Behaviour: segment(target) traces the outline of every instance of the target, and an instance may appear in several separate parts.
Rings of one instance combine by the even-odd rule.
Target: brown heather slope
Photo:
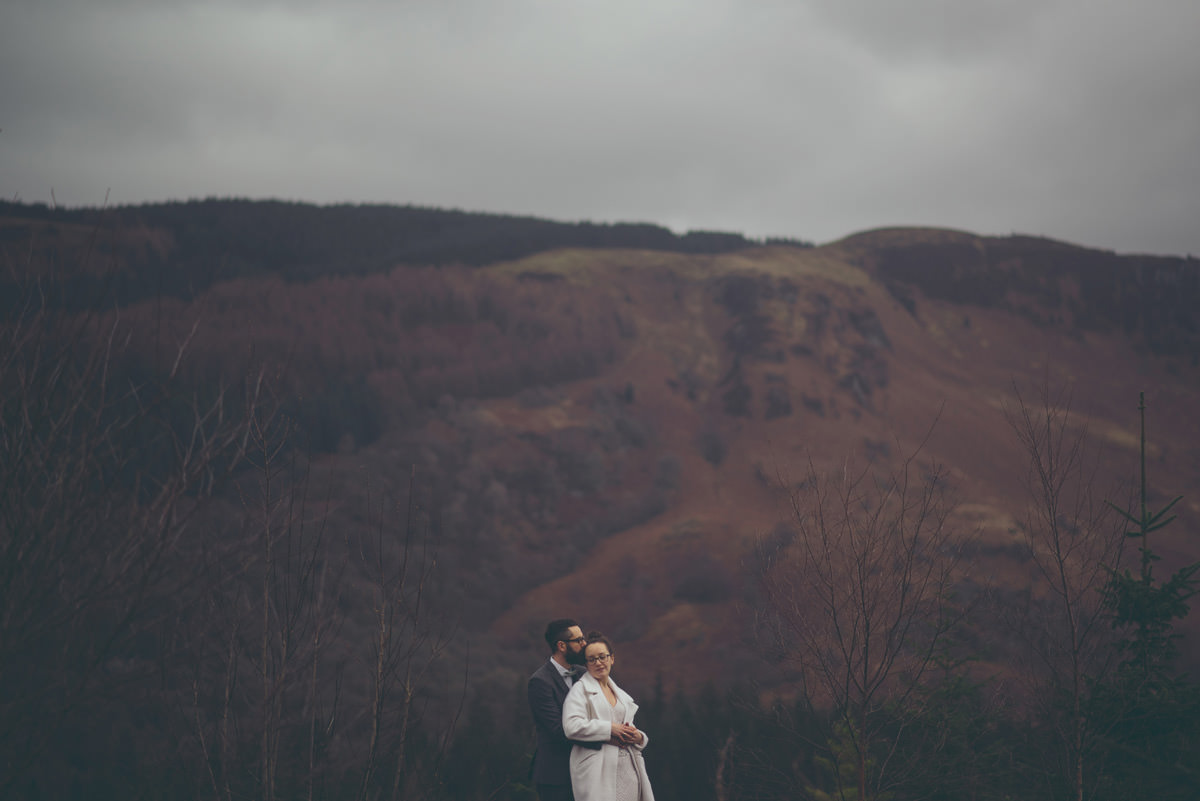
[[[1200,396],[1200,371],[1184,359],[1150,354],[1124,333],[1100,333],[1046,322],[1020,308],[991,308],[929,297],[913,282],[899,288],[872,263],[889,231],[810,250],[770,249],[704,258],[634,253],[552,253],[491,269],[498,272],[556,274],[622,301],[619,314],[637,331],[633,346],[598,377],[564,387],[564,401],[533,419],[505,399],[487,405],[514,432],[532,425],[587,425],[587,415],[572,415],[596,385],[631,386],[640,417],[653,422],[660,450],[679,459],[679,481],[664,512],[608,538],[585,555],[571,573],[526,587],[491,629],[517,655],[535,647],[538,629],[550,615],[569,614],[616,635],[626,679],[645,686],[661,670],[668,685],[761,675],[761,664],[749,634],[753,611],[746,603],[753,541],[789,518],[783,485],[802,473],[809,459],[822,471],[869,459],[886,468],[930,432],[922,455],[948,466],[960,504],[958,526],[982,532],[977,577],[1019,591],[1034,581],[1014,519],[1024,503],[1023,458],[1003,412],[1015,405],[1014,383],[1032,398],[1042,382],[1071,390],[1079,420],[1108,445],[1101,475],[1113,480],[1133,478],[1137,461],[1137,396],[1145,389],[1149,408],[1148,466],[1154,503],[1185,494],[1181,517],[1154,544],[1165,572],[1200,556],[1195,530],[1200,517],[1200,433],[1195,414]],[[985,240],[953,232],[905,231],[929,255],[945,244],[983,249]],[[704,459],[705,441],[723,444],[723,459]]]
[[[1023,458],[1004,416],[1015,402],[1014,383],[1032,396],[1042,382],[1069,389],[1080,417],[1105,444],[1104,478],[1131,479],[1137,467],[1137,392],[1147,392],[1151,505],[1184,495],[1179,518],[1154,541],[1164,573],[1200,556],[1200,366],[1200,339],[1192,311],[1200,300],[1200,271],[1194,261],[1116,255],[1025,237],[988,238],[944,230],[894,229],[863,233],[819,248],[764,247],[713,256],[642,250],[561,249],[479,268],[415,268],[288,282],[272,272],[216,282],[185,300],[161,297],[131,303],[119,312],[147,362],[191,336],[193,356],[183,371],[198,387],[237,379],[253,360],[287,362],[285,389],[298,396],[295,413],[317,453],[311,497],[330,497],[329,542],[353,542],[371,531],[366,499],[403,498],[415,467],[445,579],[433,594],[437,605],[463,621],[453,652],[471,656],[473,678],[493,685],[519,687],[541,649],[540,630],[551,616],[571,615],[614,636],[620,655],[619,677],[641,695],[660,672],[667,687],[746,678],[776,679],[753,637],[753,544],[789,520],[787,494],[811,463],[820,471],[870,462],[885,470],[925,440],[922,456],[947,466],[960,504],[956,526],[982,534],[975,583],[993,582],[1016,596],[1035,582],[1015,521],[1023,505]],[[373,603],[366,576],[346,592],[344,638],[368,637]],[[146,229],[134,244],[152,249],[163,232]],[[230,502],[222,529],[238,530],[238,504]]]

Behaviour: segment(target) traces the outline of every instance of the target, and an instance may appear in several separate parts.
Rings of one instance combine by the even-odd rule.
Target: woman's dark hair
[[[614,651],[610,640],[601,632],[594,630],[586,633],[586,638],[587,642],[584,646],[585,653],[587,647],[591,644],[598,642],[605,644],[610,654],[614,653]]]

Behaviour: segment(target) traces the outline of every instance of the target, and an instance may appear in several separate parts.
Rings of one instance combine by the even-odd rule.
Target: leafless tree
[[[331,537],[328,506],[312,511],[308,498],[314,478],[300,466],[296,451],[287,449],[282,419],[253,416],[248,459],[256,469],[240,481],[245,532],[211,559],[208,627],[192,690],[192,720],[214,797],[228,801],[235,798],[327,797],[331,786],[369,800],[420,797],[439,765],[435,763],[454,727],[454,713],[431,726],[422,717],[433,679],[454,629],[446,625],[429,600],[437,563],[421,493],[413,471],[406,499],[373,502],[368,492],[365,522],[362,536]],[[415,754],[411,744],[417,732],[438,739]]]
[[[814,706],[832,709],[837,724],[827,743],[835,763],[853,760],[853,771],[833,770],[834,798],[880,799],[902,779],[902,768],[890,760],[903,733],[903,719],[920,701],[917,692],[938,658],[939,650],[966,612],[954,601],[954,589],[969,538],[952,530],[945,474],[937,465],[920,465],[914,452],[892,473],[880,475],[869,468],[856,472],[847,467],[838,475],[823,475],[810,462],[807,479],[791,493],[793,537],[775,540],[761,559],[764,611],[779,637],[780,654],[799,669],[804,691]]]
[[[204,397],[180,387],[177,373],[189,343],[180,341],[165,370],[146,369],[130,353],[132,330],[117,316],[69,312],[60,295],[62,284],[51,277],[17,276],[22,292],[0,317],[0,687],[0,760],[0,796],[13,797],[32,780],[52,789],[59,780],[53,745],[59,734],[86,716],[87,706],[107,688],[126,686],[157,667],[140,634],[154,628],[161,611],[173,548],[194,526],[196,512],[243,458],[248,432],[239,414],[237,393],[221,386]]]
[[[192,705],[196,736],[215,797],[229,799],[249,793],[266,801],[283,795],[312,798],[325,769],[323,747],[336,718],[343,662],[329,655],[344,617],[338,609],[348,560],[327,542],[328,502],[314,510],[308,495],[312,484],[308,466],[293,446],[289,421],[272,405],[247,409],[250,443],[243,473],[236,483],[241,504],[242,532],[223,531],[208,563],[204,598],[209,613],[192,684]],[[246,770],[247,754],[253,754],[254,771]]]
[[[437,563],[436,552],[430,537],[427,503],[423,502],[415,467],[409,474],[407,500],[403,507],[403,526],[398,532],[390,522],[400,520],[400,505],[378,507],[372,541],[362,543],[362,565],[370,567],[374,631],[369,648],[370,692],[367,720],[369,734],[361,774],[359,797],[363,801],[382,797],[395,801],[419,794],[418,773],[411,763],[411,737],[421,719],[421,692],[430,673],[438,666],[455,629],[431,610],[429,594]],[[441,740],[434,753],[443,753],[458,713],[439,729]],[[390,760],[390,778],[382,786],[376,777]],[[465,697],[466,674],[464,670],[461,698]]]
[[[1064,390],[1056,394],[1044,383],[1035,402],[1030,404],[1015,386],[1016,404],[1007,411],[1008,420],[1028,460],[1024,473],[1028,502],[1020,522],[1037,575],[1023,629],[1040,670],[1034,672],[1036,696],[1044,705],[1043,715],[1055,728],[1064,749],[1063,766],[1052,769],[1052,774],[1069,776],[1074,800],[1083,801],[1090,778],[1085,773],[1093,735],[1084,709],[1090,680],[1104,676],[1111,666],[1113,633],[1102,613],[1102,591],[1112,570],[1119,568],[1123,549],[1123,522],[1105,498],[1118,497],[1115,487],[1099,487],[1101,460],[1083,419],[1072,411],[1070,395]]]

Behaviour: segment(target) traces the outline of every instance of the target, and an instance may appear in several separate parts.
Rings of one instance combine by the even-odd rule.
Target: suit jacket
[[[548,659],[530,678],[528,684],[528,698],[536,733],[536,748],[530,770],[530,777],[535,784],[569,785],[571,781],[569,765],[570,754],[573,744],[564,734],[562,724],[562,709],[568,690],[567,684]],[[598,743],[587,747],[600,747]]]

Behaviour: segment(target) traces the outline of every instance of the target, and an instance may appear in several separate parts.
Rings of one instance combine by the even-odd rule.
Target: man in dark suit
[[[558,619],[548,623],[544,637],[550,649],[550,658],[530,678],[528,684],[528,698],[535,727],[536,748],[529,773],[542,801],[573,801],[569,765],[569,757],[573,743],[565,738],[562,726],[562,710],[564,701],[575,675],[582,671],[584,663],[583,652],[586,641],[578,622],[570,619]]]

